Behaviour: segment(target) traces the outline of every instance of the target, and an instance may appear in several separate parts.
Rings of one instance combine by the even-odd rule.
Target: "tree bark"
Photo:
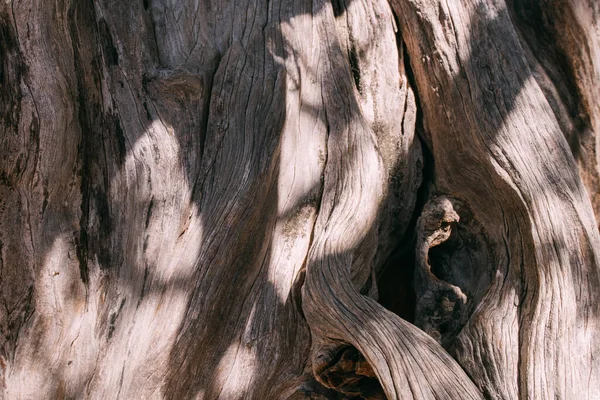
[[[592,0],[467,1],[409,0],[310,0],[220,1],[7,0],[0,5],[0,367],[3,398],[251,399],[593,399],[600,391],[600,233],[600,143],[600,6]]]

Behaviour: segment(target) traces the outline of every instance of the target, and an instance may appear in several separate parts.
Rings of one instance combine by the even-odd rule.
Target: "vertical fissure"
[[[80,62],[76,45],[76,33],[72,31],[73,39],[73,54],[75,62],[76,76],[78,76],[77,89],[78,117],[81,130],[81,135],[78,147],[78,155],[80,167],[80,185],[81,197],[79,229],[79,236],[76,242],[76,254],[79,262],[80,278],[87,288],[89,282],[88,259],[88,235],[90,204],[90,184],[91,176],[90,172],[89,141],[89,136],[83,132],[89,132],[89,121],[85,107],[86,103],[80,76],[81,70]]]
[[[79,226],[79,235],[75,237],[76,249],[76,256],[78,260],[81,280],[86,288],[86,300],[88,295],[87,291],[89,282],[89,269],[88,265],[90,244],[89,240],[90,216],[91,203],[93,195],[92,180],[93,176],[92,167],[92,146],[93,132],[97,131],[94,127],[92,111],[90,104],[90,96],[87,92],[86,76],[88,73],[85,62],[82,58],[81,49],[85,44],[80,35],[82,20],[86,22],[89,28],[93,30],[93,36],[96,37],[95,10],[90,1],[86,6],[81,6],[77,3],[73,4],[67,13],[69,32],[71,38],[74,67],[77,89],[76,94],[77,114],[80,130],[80,136],[77,153],[79,169],[81,198]],[[95,76],[94,83],[99,84],[99,78]],[[100,72],[94,71],[95,75]]]
[[[409,90],[414,94],[416,112],[415,131],[415,140],[419,141],[422,162],[417,161],[417,166],[421,175],[421,182],[417,190],[413,212],[404,235],[398,242],[395,248],[385,262],[383,267],[377,278],[377,284],[379,291],[379,303],[405,320],[412,323],[415,318],[416,296],[414,284],[416,230],[417,221],[430,195],[430,191],[433,187],[434,177],[434,169],[433,156],[425,137],[420,99],[406,46],[402,38],[401,32],[397,30],[395,35],[398,50],[401,55],[398,66],[400,73],[406,76],[408,88],[402,125],[404,130],[404,121],[409,104],[408,99]],[[399,26],[399,22],[394,9],[390,8],[395,26]]]
[[[350,47],[348,52],[348,56],[350,67],[356,88],[360,91],[361,89],[361,73],[355,45],[351,42]]]

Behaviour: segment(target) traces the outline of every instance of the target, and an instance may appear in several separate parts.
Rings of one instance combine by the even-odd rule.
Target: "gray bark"
[[[7,0],[0,4],[0,376],[2,398],[251,399],[594,399],[600,391],[600,236],[596,219],[600,213],[599,143],[600,117],[600,8],[594,0],[458,1],[419,0],[310,0],[220,1]]]

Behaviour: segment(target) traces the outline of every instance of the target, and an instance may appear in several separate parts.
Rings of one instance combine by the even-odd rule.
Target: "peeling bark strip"
[[[600,293],[598,211],[597,131],[600,127],[599,5],[590,0],[465,1],[396,0],[279,0],[236,2],[217,0],[74,1],[14,0],[0,3],[0,375],[2,398],[248,399],[593,399],[600,390]]]

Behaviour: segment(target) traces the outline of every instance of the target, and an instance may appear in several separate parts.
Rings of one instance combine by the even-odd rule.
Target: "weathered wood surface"
[[[599,289],[600,238],[594,213],[599,214],[596,132],[600,129],[600,58],[599,9],[593,0],[503,1],[366,0],[174,1],[14,0],[0,3],[0,372],[4,398],[185,398],[328,399],[360,397],[373,399],[562,398],[592,399],[600,392]],[[406,288],[416,291],[415,319],[405,320],[377,303],[380,287],[407,299]],[[406,258],[414,282],[381,280],[399,258]]]
[[[490,275],[490,286],[452,345],[450,350],[488,398],[594,398],[599,393],[598,352],[599,283],[598,265],[599,237],[589,198],[577,173],[577,168],[557,116],[534,75],[509,8],[502,2],[491,3],[451,2],[433,6],[429,1],[394,1],[411,59],[424,116],[425,128],[431,136],[437,190],[460,199],[467,204],[484,231],[476,240],[489,247],[491,257],[487,264],[468,266]],[[443,274],[452,277],[467,267],[450,259]],[[463,292],[473,292],[478,286],[461,287]]]

